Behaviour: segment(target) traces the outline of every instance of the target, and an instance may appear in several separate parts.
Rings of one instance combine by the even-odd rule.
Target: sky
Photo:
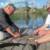
[[[27,1],[29,6],[32,7],[43,7],[41,6],[46,5],[47,1],[48,0],[0,0],[0,8],[5,7],[7,4],[12,3],[17,7],[24,7],[26,5],[25,2],[26,1]]]

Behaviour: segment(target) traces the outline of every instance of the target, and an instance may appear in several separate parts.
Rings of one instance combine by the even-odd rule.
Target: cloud
[[[2,7],[4,4],[2,1],[1,3],[0,3]]]
[[[2,8],[6,6],[6,4],[7,6],[9,2],[0,2],[0,8]]]
[[[7,3],[4,3],[4,7],[9,4],[9,2],[5,2]]]
[[[16,1],[18,0],[8,0],[8,2],[13,3],[20,1],[21,0]]]
[[[4,5],[4,3],[2,1],[0,4],[1,9]]]

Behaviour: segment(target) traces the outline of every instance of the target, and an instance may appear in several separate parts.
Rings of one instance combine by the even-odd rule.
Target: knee
[[[1,41],[4,37],[4,33],[0,31],[0,39]]]

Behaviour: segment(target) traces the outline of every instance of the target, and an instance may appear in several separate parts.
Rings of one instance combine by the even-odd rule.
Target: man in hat
[[[7,36],[4,32],[6,32],[12,36],[14,37],[19,37],[20,36],[19,28],[11,21],[10,17],[14,12],[15,11],[15,8],[13,4],[9,4],[5,7],[3,9],[0,9],[0,40],[4,39],[5,38],[5,35]],[[4,31],[4,32],[3,32]]]
[[[39,44],[40,44],[50,41],[50,7],[47,9],[48,13],[45,24],[44,25],[33,32],[34,33],[40,37],[41,38],[36,39],[35,42]]]

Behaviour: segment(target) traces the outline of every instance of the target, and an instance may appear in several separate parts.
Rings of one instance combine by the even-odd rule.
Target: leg
[[[47,42],[49,42],[50,40],[50,34],[47,34],[41,37],[34,41],[40,44]]]
[[[39,29],[37,32],[38,36],[43,36],[47,34],[50,34],[50,30],[43,29]]]
[[[7,37],[9,36],[9,34],[4,32],[0,31],[0,40],[2,40]]]

